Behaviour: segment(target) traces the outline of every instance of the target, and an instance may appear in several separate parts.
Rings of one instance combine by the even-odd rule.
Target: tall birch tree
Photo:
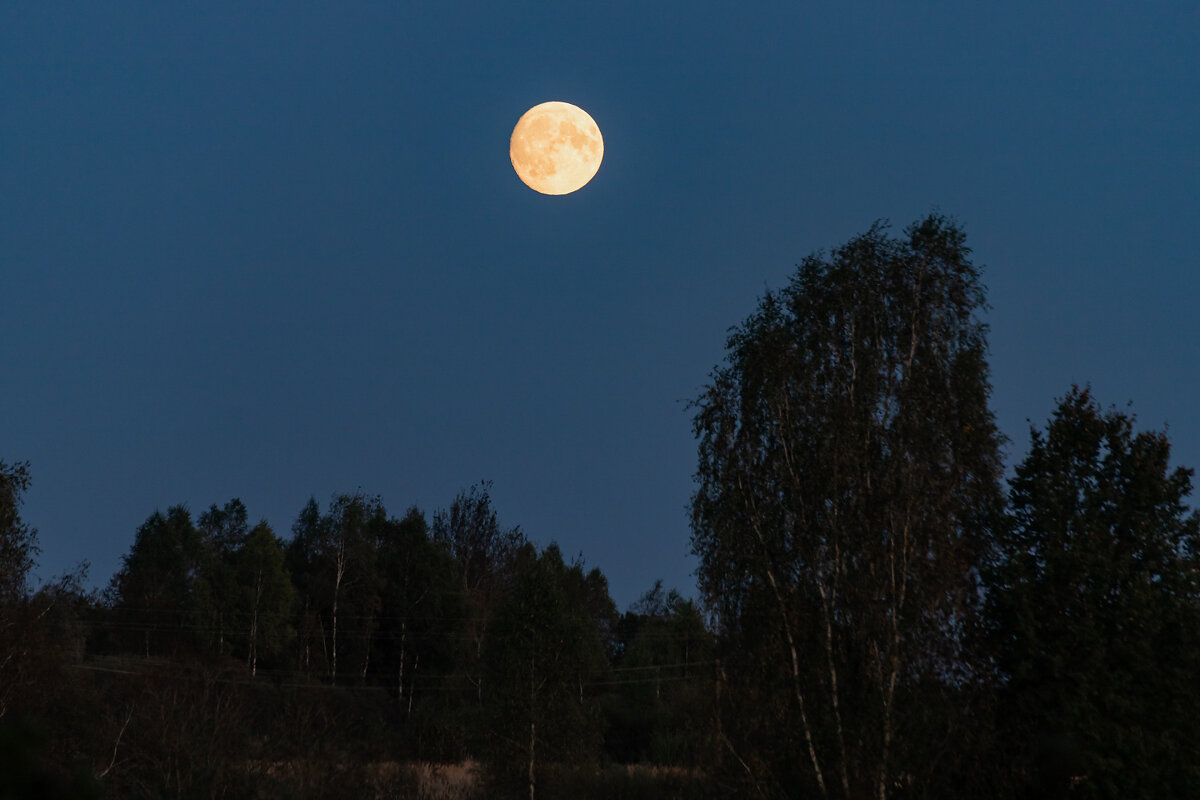
[[[758,703],[775,700],[782,716],[762,715],[758,744],[727,743],[745,768],[755,756],[775,775],[776,789],[833,798],[885,798],[921,782],[933,756],[913,751],[921,737],[908,735],[906,710],[970,678],[961,635],[977,596],[975,572],[990,521],[1001,507],[999,437],[990,409],[983,288],[962,231],[947,219],[932,214],[893,239],[881,223],[830,253],[807,257],[784,290],[765,293],[754,313],[728,336],[726,358],[693,406],[699,447],[696,491],[691,502],[693,551],[700,558],[700,588],[718,615],[727,658],[725,672],[766,670],[748,683]]]
[[[11,603],[25,598],[27,591],[27,576],[33,565],[33,556],[39,552],[36,530],[22,520],[19,511],[25,492],[30,488],[31,478],[28,462],[18,462],[10,465],[0,460],[0,603]]]

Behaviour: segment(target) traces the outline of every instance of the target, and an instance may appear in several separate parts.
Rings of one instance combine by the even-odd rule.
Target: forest
[[[36,465],[0,460],[0,798],[836,798],[1186,798],[1200,786],[1200,516],[1190,506],[1193,470],[1171,464],[1167,432],[1138,430],[1134,413],[1103,405],[1087,386],[1065,386],[1048,421],[1032,426],[1006,478],[1006,442],[990,410],[985,288],[959,225],[932,214],[894,235],[881,223],[830,252],[806,257],[784,288],[768,292],[728,337],[724,356],[690,406],[697,448],[690,545],[699,562],[696,599],[657,583],[624,612],[615,607],[603,572],[502,522],[486,481],[464,489],[445,510],[395,509],[362,492],[308,500],[285,532],[257,520],[239,499],[218,498],[206,509],[151,509],[104,589],[91,589],[86,565],[34,587],[29,576],[39,552],[37,532],[20,514]]]

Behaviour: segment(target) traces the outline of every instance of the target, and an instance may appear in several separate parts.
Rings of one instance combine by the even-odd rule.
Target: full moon
[[[581,188],[591,180],[597,172],[603,157],[603,140],[599,129],[592,117],[580,108],[566,102],[550,101],[535,106],[522,115],[515,126],[510,142],[510,159],[517,174],[526,185],[542,194],[555,195],[568,194]]]

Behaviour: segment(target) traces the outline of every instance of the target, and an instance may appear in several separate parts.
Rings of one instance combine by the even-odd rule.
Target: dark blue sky
[[[749,314],[765,287],[781,287],[805,254],[837,245],[886,217],[899,229],[935,208],[961,221],[989,288],[994,407],[1014,461],[1027,447],[1027,417],[1042,423],[1071,382],[1090,382],[1103,405],[1132,403],[1144,427],[1168,425],[1177,463],[1200,465],[1200,6],[1193,2],[1050,4],[725,2],[51,3],[8,0],[0,19],[0,460],[33,462],[25,517],[40,530],[42,579],[88,557],[94,582],[106,584],[140,523],[155,509],[186,502],[195,512],[237,496],[285,536],[306,499],[359,489],[380,495],[394,514],[415,503],[430,516],[470,484],[490,478],[501,520],[602,568],[622,609],[657,579],[694,594],[686,509],[697,452],[683,401],[696,396],[722,354],[726,330]],[[519,115],[543,100],[565,100],[588,110],[604,132],[606,157],[595,179],[577,194],[551,198],[525,188],[508,164],[508,138]]]

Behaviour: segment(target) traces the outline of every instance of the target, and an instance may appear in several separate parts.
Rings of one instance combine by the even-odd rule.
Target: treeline
[[[1046,798],[1193,797],[1200,780],[1200,516],[1189,508],[1192,470],[1171,465],[1166,432],[1135,431],[1133,414],[1102,406],[1086,388],[1070,387],[1005,482],[1002,439],[991,413],[983,287],[960,229],[932,215],[893,239],[881,224],[827,255],[812,255],[729,336],[726,357],[693,407],[699,458],[691,513],[701,599],[691,602],[657,584],[624,614],[615,609],[604,574],[500,524],[485,483],[464,492],[430,520],[415,507],[396,517],[375,497],[352,493],[302,508],[286,541],[235,499],[196,515],[179,506],[147,518],[106,592],[91,594],[70,574],[30,594],[25,585],[37,539],[17,513],[29,466],[0,466],[0,779],[13,797],[591,797]]]
[[[516,528],[501,527],[485,483],[461,494],[430,523],[416,507],[392,517],[377,496],[337,495],[324,510],[313,499],[300,512],[285,542],[264,521],[251,526],[248,511],[237,498],[193,516],[183,505],[154,513],[139,527],[122,567],[102,594],[86,594],[74,575],[6,605],[5,718],[20,718],[52,741],[39,751],[19,753],[30,764],[43,763],[46,776],[92,775],[110,797],[415,797],[422,786],[396,771],[411,763],[480,763],[469,790],[484,798],[543,788],[542,796],[561,796],[604,765],[646,762],[679,768],[669,777],[641,776],[643,788],[686,790],[705,754],[704,702],[711,693],[714,640],[696,604],[657,584],[633,608],[620,615],[599,569],[586,570],[581,559],[566,560],[555,543],[539,550]],[[28,477],[26,464],[4,472],[13,488]],[[609,770],[616,785],[638,783]]]

